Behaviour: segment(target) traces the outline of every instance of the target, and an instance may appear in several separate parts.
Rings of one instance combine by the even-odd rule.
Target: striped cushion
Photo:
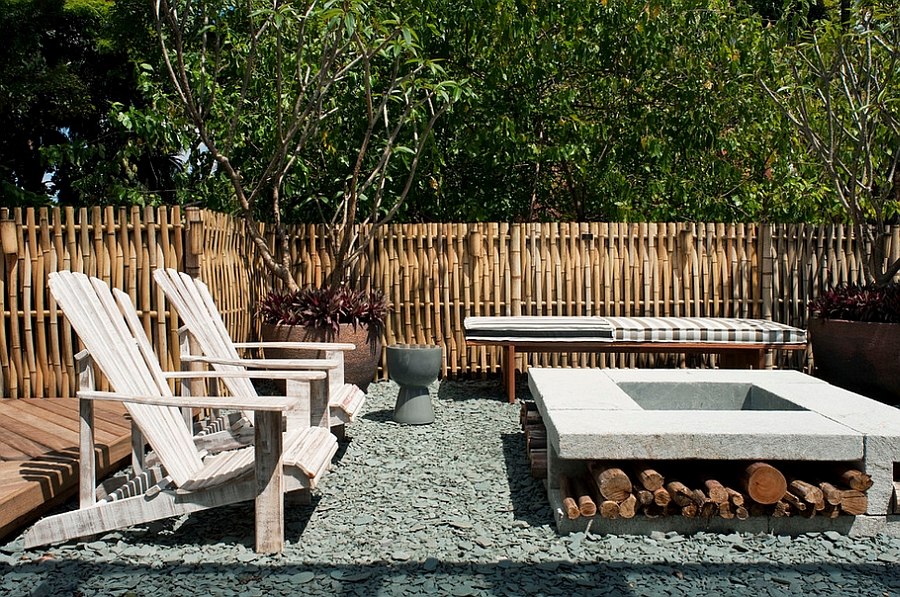
[[[476,341],[551,342],[669,342],[802,344],[807,342],[805,330],[766,320],[734,318],[672,317],[608,317],[586,316],[578,317],[556,316],[499,316],[495,317],[467,317],[464,322],[466,340]]]
[[[755,319],[690,317],[686,318],[670,317],[607,317],[606,320],[614,327],[614,341],[633,342],[687,342],[722,343],[756,343],[775,344],[806,343],[806,331],[777,322]]]
[[[553,316],[499,316],[495,317],[466,317],[464,323],[466,340],[499,341],[529,341],[584,342],[613,341],[613,332],[611,325],[602,317],[585,316],[581,317]]]

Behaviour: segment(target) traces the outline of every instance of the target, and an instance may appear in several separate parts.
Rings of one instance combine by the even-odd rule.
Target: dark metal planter
[[[900,324],[850,321],[812,317],[807,324],[812,348],[816,376],[838,386],[889,404],[900,404]]]

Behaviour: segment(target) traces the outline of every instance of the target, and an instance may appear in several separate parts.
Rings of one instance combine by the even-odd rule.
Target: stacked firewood
[[[525,437],[526,456],[530,464],[531,476],[536,479],[545,479],[547,475],[547,432],[541,417],[533,401],[524,401],[521,408],[520,420]]]
[[[850,468],[840,469],[831,481],[809,481],[784,475],[780,469],[770,463],[758,462],[737,464],[700,461],[689,464],[668,461],[655,463],[628,462],[616,463],[590,462],[582,474],[559,475],[558,482],[565,515],[571,519],[598,514],[605,518],[631,518],[640,513],[649,518],[677,515],[689,518],[708,518],[715,517],[744,520],[752,516],[824,516],[833,518],[842,514],[853,515],[865,514],[867,507],[866,491],[872,486],[871,478],[863,472]],[[718,470],[717,477],[693,474],[693,470]]]
[[[630,518],[640,513],[648,517],[676,515],[687,517],[717,517],[742,520],[754,516],[819,516],[860,515],[866,512],[868,504],[866,492],[872,485],[870,476],[861,471],[837,463],[815,466],[805,463],[804,473],[794,472],[789,463],[774,464],[762,462],[740,463],[724,463],[712,461],[660,461],[656,463],[623,462],[617,463],[589,462],[580,474],[560,475],[557,479],[566,516],[570,518],[599,515],[605,518]],[[531,475],[537,479],[547,479],[547,432],[533,401],[522,403],[521,420]]]

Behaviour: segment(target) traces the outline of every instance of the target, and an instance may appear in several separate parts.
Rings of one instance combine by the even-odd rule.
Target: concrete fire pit
[[[647,533],[657,530],[732,530],[792,533],[829,529],[859,534],[883,532],[900,535],[900,516],[893,514],[895,483],[900,473],[900,411],[795,371],[735,370],[533,369],[529,370],[529,386],[547,430],[548,491],[561,533],[590,528],[596,532]],[[638,461],[677,461],[681,460],[827,462],[851,464],[873,477],[865,516],[772,518],[764,516],[744,520],[660,518],[605,519],[600,516],[570,520],[561,514],[557,476],[584,468],[585,461]]]

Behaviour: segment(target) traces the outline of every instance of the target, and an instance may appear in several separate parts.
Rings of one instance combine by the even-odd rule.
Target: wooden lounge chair
[[[50,289],[93,360],[114,387],[114,392],[93,391],[93,369],[81,360],[79,397],[81,414],[80,509],[42,519],[24,534],[25,546],[29,548],[219,506],[256,499],[256,551],[264,553],[281,552],[284,542],[284,493],[312,489],[327,470],[337,449],[337,439],[329,432],[326,375],[320,371],[265,371],[266,378],[286,379],[289,394],[298,386],[307,386],[304,398],[236,395],[230,398],[191,396],[187,405],[196,408],[223,408],[251,410],[255,416],[255,445],[211,455],[197,447],[181,413],[186,398],[172,396],[167,380],[174,377],[248,377],[247,371],[163,373],[127,294],[116,290],[114,295],[103,281],[72,272],[50,273]],[[93,449],[93,400],[122,401],[161,464],[139,473],[105,499],[96,500]],[[293,410],[306,413],[308,424],[282,433],[282,413]]]
[[[340,436],[343,430],[340,426],[352,422],[364,403],[366,394],[353,384],[344,383],[344,351],[355,349],[354,345],[345,343],[291,342],[263,342],[237,343],[233,342],[207,287],[203,282],[188,275],[171,269],[159,269],[154,272],[154,278],[178,313],[200,353],[189,349],[190,342],[182,342],[182,362],[209,362],[215,369],[234,371],[247,367],[270,368],[283,368],[283,359],[241,359],[237,350],[243,348],[296,348],[316,351],[319,358],[338,362],[337,367],[313,363],[314,359],[308,360],[310,368],[327,368],[328,377],[330,414],[335,433]],[[222,381],[231,392],[238,395],[255,391],[248,379],[227,378]]]

